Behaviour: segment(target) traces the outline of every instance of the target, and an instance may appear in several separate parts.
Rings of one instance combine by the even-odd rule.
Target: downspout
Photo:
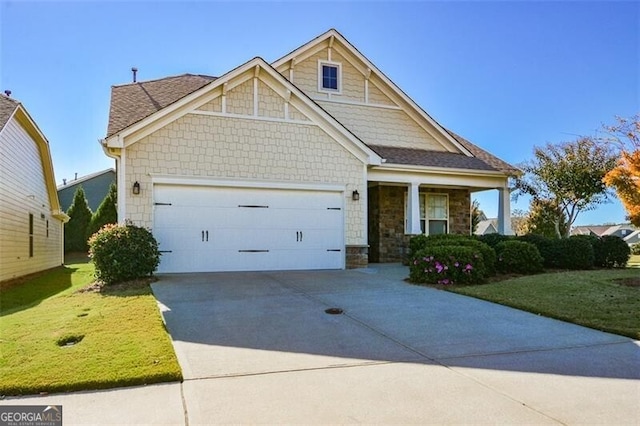
[[[117,193],[117,215],[118,223],[124,223],[126,215],[126,203],[125,199],[126,195],[125,191],[124,172],[124,148],[116,149],[108,147],[105,138],[99,141],[106,156],[113,158],[116,162],[116,171]]]

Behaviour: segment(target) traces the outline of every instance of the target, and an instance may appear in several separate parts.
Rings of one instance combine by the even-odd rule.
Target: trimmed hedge
[[[562,247],[560,241],[562,240],[555,238],[551,238],[536,234],[527,234],[522,236],[518,236],[516,240],[533,244],[538,250],[543,259],[543,266],[546,268],[561,268],[561,257]]]
[[[495,249],[495,246],[504,241],[510,241],[515,239],[517,237],[508,235],[495,233],[491,234],[488,234],[475,237],[480,241]]]
[[[417,283],[440,284],[448,285],[453,284],[462,284],[479,283],[485,280],[487,276],[487,272],[482,254],[476,249],[471,247],[448,245],[439,246],[431,245],[426,248],[415,252],[410,261],[410,281]]]
[[[471,236],[455,234],[440,234],[431,236],[420,235],[413,237],[410,241],[409,245],[411,252],[410,256],[413,258],[413,254],[432,246],[440,247],[447,246],[458,246],[469,247],[479,251],[483,258],[484,266],[486,269],[486,273],[490,276],[495,274],[496,254],[492,248]]]
[[[628,244],[621,238],[617,236],[609,235],[600,238],[600,244],[599,251],[596,255],[597,260],[595,265],[598,266],[607,268],[620,267],[624,267],[626,266],[631,254],[631,250]]]
[[[95,266],[95,273],[97,278],[107,284],[112,284],[144,277],[150,275],[156,270],[160,260],[160,255],[157,242],[149,230],[131,224],[121,225],[111,224],[105,226],[91,237],[89,241],[90,250],[89,254]]]
[[[589,240],[580,236],[573,236],[568,238],[557,240],[560,248],[559,267],[563,269],[582,270],[591,269],[594,265],[595,256],[593,247],[589,241]]]
[[[502,272],[507,273],[530,274],[541,272],[543,269],[543,258],[534,244],[521,241],[504,241],[496,245],[495,249],[498,257],[497,268]]]

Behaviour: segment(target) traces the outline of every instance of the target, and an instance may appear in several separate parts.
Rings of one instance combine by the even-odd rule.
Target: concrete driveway
[[[365,270],[335,271],[164,275],[153,286],[185,376],[184,382],[98,391],[0,399],[0,405],[63,405],[63,424],[160,424],[167,425],[284,423],[295,424],[321,423],[466,424],[640,424],[640,342],[438,290],[413,286],[403,282],[407,269],[397,265],[377,265]],[[324,310],[335,306],[344,310],[342,315],[327,315]]]
[[[407,268],[397,265],[377,265],[364,270],[164,275],[153,287],[175,347],[185,379],[181,390],[187,424],[234,423],[549,423],[577,424],[582,423],[640,424],[640,342],[461,296],[405,283]],[[324,312],[329,308],[341,308],[345,313],[333,316]]]

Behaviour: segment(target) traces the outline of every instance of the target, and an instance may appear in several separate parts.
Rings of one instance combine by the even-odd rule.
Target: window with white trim
[[[448,221],[449,213],[449,205],[448,194],[428,193],[419,193],[420,228],[422,233],[428,235],[447,234],[449,231],[449,225]],[[409,233],[408,212],[408,205],[407,194],[405,194],[405,232]]]
[[[336,93],[341,93],[341,73],[341,64],[337,62],[326,61],[318,60],[318,90],[323,92]]]

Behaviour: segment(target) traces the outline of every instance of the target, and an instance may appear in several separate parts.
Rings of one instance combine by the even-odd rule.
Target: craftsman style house
[[[102,141],[105,153],[117,161],[119,219],[151,228],[161,246],[161,272],[311,269],[335,269],[364,266],[369,262],[401,261],[411,234],[470,233],[470,193],[494,188],[499,190],[499,232],[510,232],[508,178],[518,170],[437,123],[339,33],[332,29],[271,64],[257,57],[218,77],[188,74],[143,82],[113,86],[107,137]]]

